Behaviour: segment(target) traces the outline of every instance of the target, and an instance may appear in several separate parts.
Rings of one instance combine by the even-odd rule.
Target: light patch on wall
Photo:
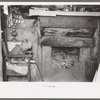
[[[8,14],[8,5],[4,5],[4,12],[7,16]]]

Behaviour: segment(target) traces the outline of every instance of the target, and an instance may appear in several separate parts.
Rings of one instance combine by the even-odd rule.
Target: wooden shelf
[[[48,11],[36,10],[30,9],[29,12],[29,16],[100,16],[100,12],[71,12],[57,11]]]

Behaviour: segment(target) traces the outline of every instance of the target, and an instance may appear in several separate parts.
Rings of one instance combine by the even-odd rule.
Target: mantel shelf
[[[29,16],[100,16],[100,12],[71,12],[57,11],[48,11],[36,10],[30,9],[29,12]]]

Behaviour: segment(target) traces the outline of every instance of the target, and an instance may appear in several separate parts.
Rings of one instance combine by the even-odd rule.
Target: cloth
[[[10,70],[23,75],[27,75],[28,71],[28,69],[27,64],[22,65],[24,64],[14,64],[7,62],[6,61],[7,69],[8,70]]]
[[[7,66],[7,70],[14,71],[16,73],[18,73],[22,75],[27,75],[28,71],[28,67],[27,66],[29,65],[25,64],[24,65],[22,64],[14,64],[7,62],[6,61]],[[37,64],[31,64],[30,68],[31,74],[31,81],[42,81],[41,76],[36,65]]]
[[[31,64],[31,81],[42,81],[41,76],[38,69],[36,64]]]
[[[94,77],[93,82],[100,82],[100,63],[98,67],[98,68],[95,73]]]

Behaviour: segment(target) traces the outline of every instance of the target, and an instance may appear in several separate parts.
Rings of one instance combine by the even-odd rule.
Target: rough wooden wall
[[[1,43],[2,45],[1,33],[1,5],[0,8],[0,81],[3,81],[2,68],[2,50],[1,45],[2,47]]]
[[[97,56],[98,54],[98,61],[100,64],[100,17],[98,20],[98,29],[96,35],[95,33],[95,37],[97,37],[96,43],[97,45],[97,49],[95,46],[96,54]]]

